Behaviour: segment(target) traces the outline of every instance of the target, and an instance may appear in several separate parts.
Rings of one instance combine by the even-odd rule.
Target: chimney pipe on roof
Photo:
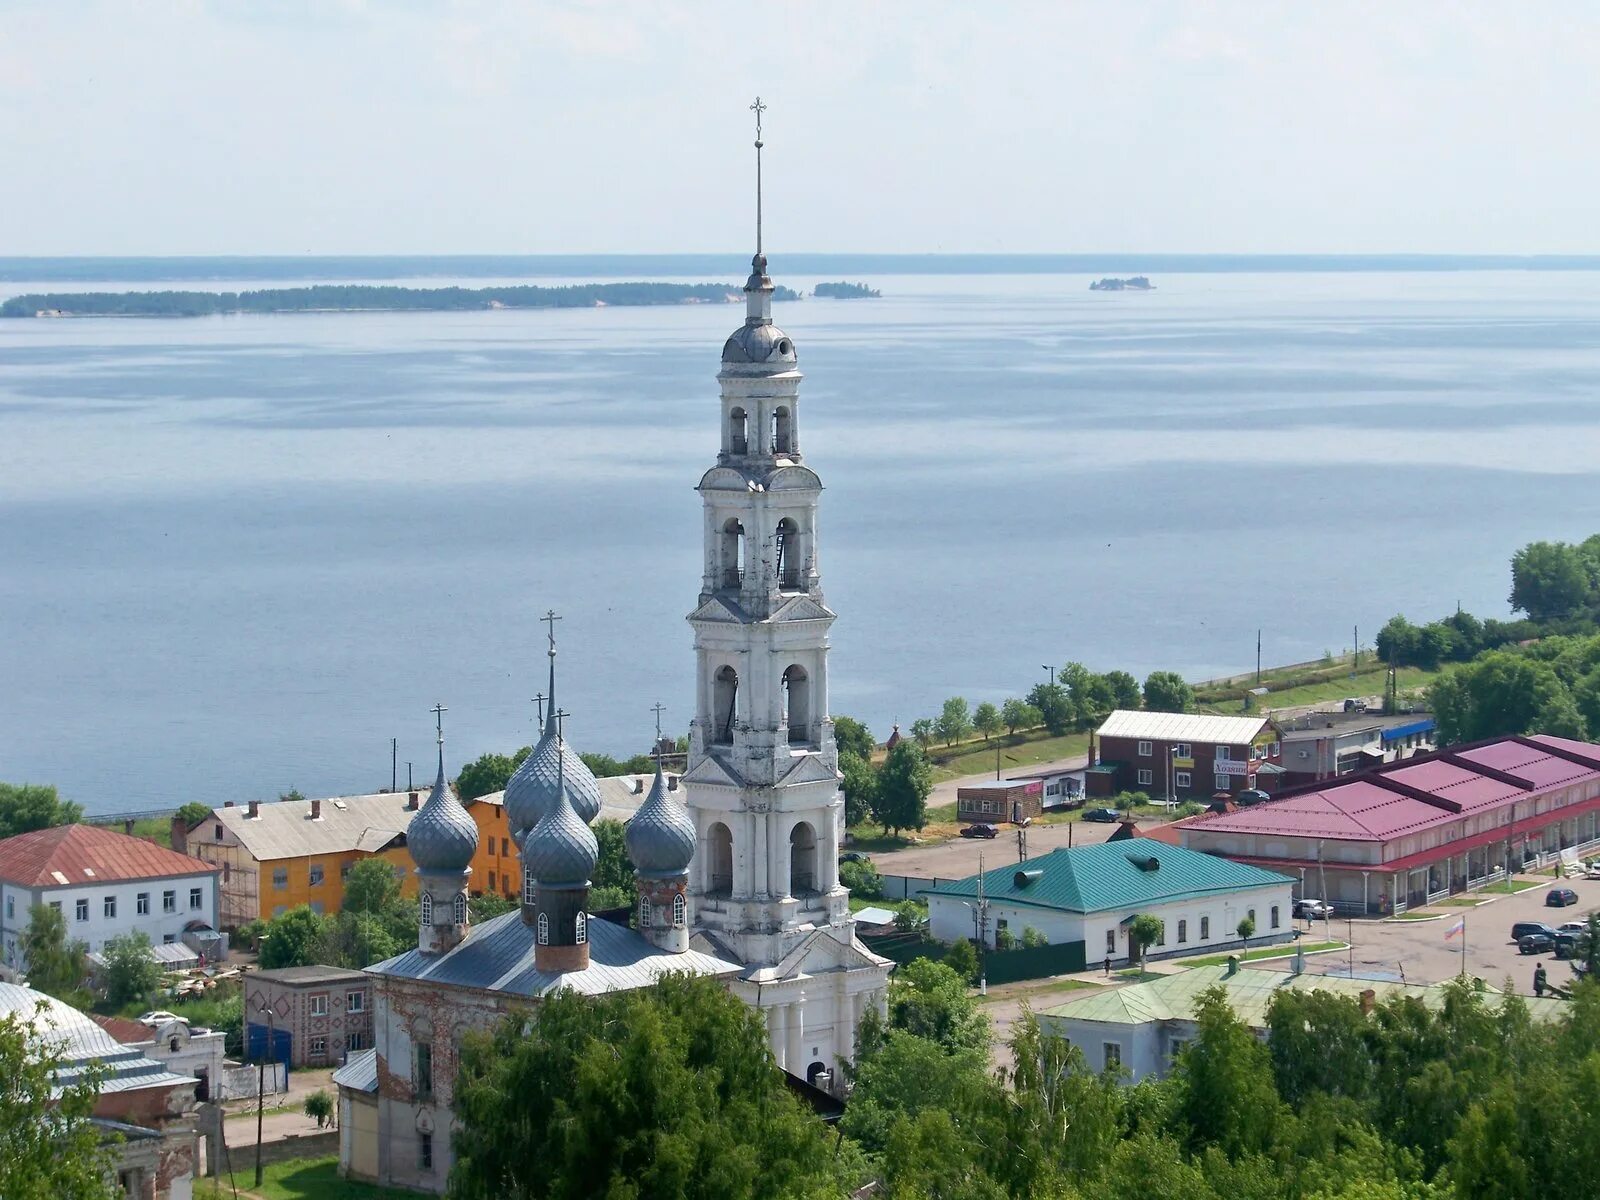
[[[414,790],[409,793],[408,800],[405,807],[409,811],[415,811],[418,807],[419,793]]]
[[[644,787],[643,778],[639,777],[632,781],[632,794],[639,795],[643,793]]]
[[[133,834],[135,822],[130,818],[125,818],[123,824],[123,832],[127,835],[131,836]]]
[[[248,811],[247,815],[248,819],[254,819],[259,817],[259,800],[252,800],[248,802]]]
[[[678,789],[680,778],[678,775],[668,774],[667,779],[668,787],[669,791],[674,791]]]
[[[322,803],[321,799],[312,799],[310,802],[310,817],[314,820],[320,819],[321,815],[321,807]]]
[[[235,802],[231,800],[226,800],[224,806],[226,808],[231,808],[235,806]]]

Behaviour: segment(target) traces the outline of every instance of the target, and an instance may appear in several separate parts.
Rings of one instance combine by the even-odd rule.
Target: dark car
[[[977,823],[963,826],[960,831],[960,836],[968,838],[981,838],[992,839],[998,836],[998,830],[992,825]]]
[[[1578,952],[1578,940],[1581,935],[1570,931],[1562,930],[1556,934],[1554,945],[1554,951],[1557,958],[1564,959],[1572,959],[1576,957]]]
[[[1524,955],[1545,953],[1555,949],[1556,941],[1552,936],[1546,933],[1529,933],[1518,940],[1518,946],[1520,953]]]
[[[1114,823],[1121,819],[1120,814],[1114,809],[1101,807],[1087,810],[1083,814],[1082,820],[1101,823]]]
[[[866,861],[867,856],[858,852],[850,851],[841,854],[838,860],[840,864]]]
[[[1239,791],[1233,798],[1238,805],[1247,807],[1256,804],[1265,802],[1271,799],[1270,795],[1264,791],[1252,788]]]
[[[1541,922],[1523,921],[1514,923],[1511,929],[1511,940],[1520,944],[1523,938],[1531,934],[1541,934],[1554,941],[1557,931],[1548,925]]]
[[[1573,889],[1564,887],[1555,887],[1548,892],[1545,901],[1546,907],[1563,907],[1577,904],[1579,899],[1577,894]]]

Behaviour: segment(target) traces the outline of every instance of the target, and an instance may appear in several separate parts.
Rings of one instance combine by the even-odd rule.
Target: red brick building
[[[1042,779],[1021,779],[1017,780],[996,780],[960,787],[957,791],[957,822],[988,824],[1019,823],[1024,820],[1036,818],[1043,813],[1044,783]]]
[[[1278,727],[1266,717],[1222,716],[1119,710],[1112,712],[1097,732],[1085,788],[1090,796],[1108,796],[1124,790],[1144,790],[1154,797],[1178,800],[1207,799],[1220,792],[1232,794],[1247,789],[1267,789],[1273,777],[1281,773],[1281,736]]]

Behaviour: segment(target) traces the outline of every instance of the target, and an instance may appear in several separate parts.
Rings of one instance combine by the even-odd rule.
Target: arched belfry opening
[[[741,585],[746,559],[746,540],[744,527],[737,518],[730,518],[723,525],[721,535],[721,586],[727,588],[737,588]]]
[[[790,834],[790,893],[794,896],[803,896],[815,894],[817,890],[817,841],[814,828],[807,822],[801,821],[794,826]]]
[[[728,444],[730,454],[743,456],[748,453],[748,421],[746,411],[741,407],[734,407],[729,414]]]
[[[732,744],[738,696],[738,674],[732,666],[724,665],[717,670],[713,679],[712,728],[712,741],[717,744]]]
[[[799,527],[792,518],[785,517],[778,522],[775,533],[775,548],[779,586],[783,590],[797,590],[800,586],[802,548]]]
[[[771,447],[774,454],[787,455],[793,452],[792,422],[790,410],[787,406],[777,406],[772,415],[772,434]]]
[[[805,669],[797,664],[789,667],[783,672],[784,710],[788,728],[788,740],[792,743],[805,743],[811,741],[811,708],[810,679]]]
[[[707,834],[707,845],[706,882],[708,895],[725,897],[731,895],[733,874],[733,854],[731,833],[726,825],[716,821],[709,828]]]

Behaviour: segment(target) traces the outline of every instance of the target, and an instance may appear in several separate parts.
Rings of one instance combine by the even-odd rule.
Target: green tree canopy
[[[1135,916],[1128,929],[1128,935],[1130,943],[1130,955],[1142,968],[1148,948],[1161,940],[1164,933],[1164,924],[1161,919],[1151,914],[1144,913]]]
[[[1014,735],[1020,730],[1034,728],[1044,723],[1043,715],[1039,710],[1025,700],[1014,698],[1004,702],[1001,711],[1001,717],[1009,734]]]
[[[827,1131],[789,1092],[772,1060],[762,1017],[711,979],[669,977],[651,988],[593,997],[562,991],[542,1001],[537,1014],[507,1018],[492,1035],[468,1034],[463,1044],[454,1111],[461,1123],[448,1193],[457,1200],[588,1200],[598,1196],[613,1200],[831,1200],[845,1193],[848,1184]]]
[[[839,758],[839,768],[842,776],[841,789],[845,797],[847,826],[859,825],[871,816],[876,801],[877,785],[877,771],[868,760],[851,751],[841,751]]]
[[[1002,728],[1002,720],[999,708],[993,702],[985,701],[978,704],[974,710],[972,718],[972,726],[987,740]]]
[[[1453,669],[1436,680],[1427,693],[1443,744],[1538,731],[1540,717],[1560,713],[1565,689],[1549,663],[1508,651],[1495,651],[1483,655],[1473,662]]]
[[[342,910],[357,913],[381,914],[401,900],[401,885],[393,864],[382,858],[373,856],[354,862],[345,881]]]
[[[935,723],[935,731],[947,746],[966,737],[971,731],[972,725],[968,702],[962,696],[948,698],[944,703],[939,717]]]
[[[259,961],[262,968],[276,968],[316,964],[324,951],[324,940],[327,932],[325,919],[306,905],[300,905],[272,919],[262,937]]]
[[[1143,695],[1145,708],[1152,711],[1182,713],[1190,710],[1194,702],[1193,689],[1179,674],[1169,671],[1154,671],[1149,674],[1144,682]]]
[[[987,1048],[989,1041],[988,1019],[978,1010],[975,1000],[969,996],[965,979],[949,966],[927,958],[918,958],[900,967],[891,979],[889,994],[889,1023],[892,1028],[901,1029],[934,1042],[949,1051]]]
[[[113,1200],[122,1194],[115,1186],[110,1156],[96,1126],[91,1124],[102,1076],[101,1068],[93,1065],[83,1076],[67,1075],[58,1093],[55,1088],[62,1060],[44,1031],[48,1026],[30,1014],[7,1013],[0,1016],[0,1195],[9,1200]]]
[[[461,768],[456,780],[456,788],[459,798],[464,802],[503,791],[515,769],[532,749],[526,746],[514,756],[491,752],[486,752]]]
[[[1139,709],[1142,701],[1142,694],[1139,682],[1130,673],[1120,670],[1114,670],[1105,674],[1102,678],[1109,689],[1114,709]]]
[[[83,815],[81,807],[75,803],[61,800],[55,787],[51,785],[0,783],[0,839],[31,831],[80,822]]]
[[[865,761],[870,762],[875,749],[875,743],[871,732],[863,722],[845,715],[836,715],[832,718],[834,727],[834,736],[837,749],[841,756],[846,753],[855,754]]]
[[[68,941],[64,914],[59,908],[41,904],[31,907],[28,927],[23,936],[21,947],[29,984],[38,990],[79,1007],[85,1007],[83,986],[86,974],[85,955],[88,948],[82,941]]]
[[[879,770],[873,816],[886,832],[896,834],[905,829],[920,830],[927,822],[926,799],[932,787],[932,772],[919,746],[914,741],[902,741],[889,754]]]
[[[184,804],[178,808],[176,815],[186,829],[193,829],[201,822],[211,816],[213,809],[204,804],[196,801],[192,801]]]
[[[1041,720],[1050,733],[1058,736],[1070,730],[1076,721],[1076,709],[1066,688],[1057,683],[1035,685],[1028,694],[1027,703],[1041,715]]]
[[[151,954],[152,944],[149,935],[143,931],[136,931],[108,939],[101,953],[105,962],[104,979],[107,998],[118,1007],[137,1002],[143,1002],[154,996],[162,981],[163,972]]]
[[[1509,602],[1513,609],[1525,612],[1533,619],[1540,620],[1562,616],[1593,602],[1594,573],[1592,559],[1582,548],[1559,542],[1533,542],[1516,551],[1511,561],[1512,585]]]

